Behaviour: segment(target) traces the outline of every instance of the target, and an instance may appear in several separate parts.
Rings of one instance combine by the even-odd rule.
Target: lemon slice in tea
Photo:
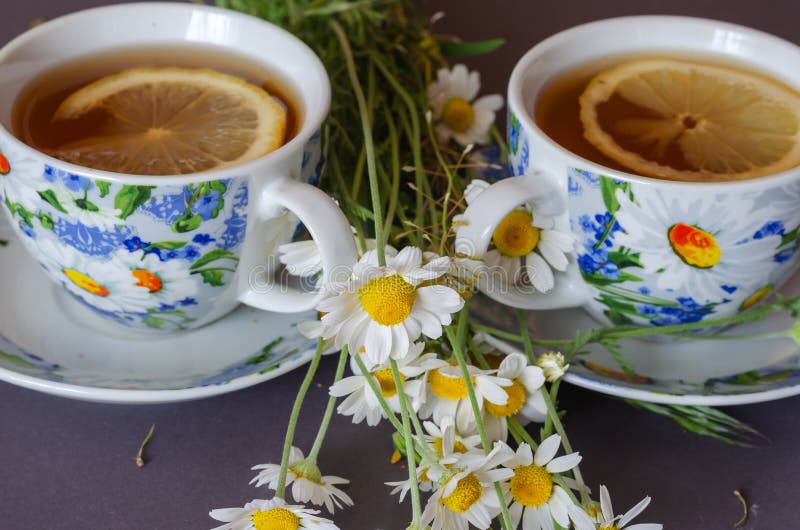
[[[285,109],[263,89],[238,78],[211,70],[165,67],[161,68],[134,68],[104,77],[79,89],[62,102],[54,114],[53,120],[75,120],[89,132],[88,136],[63,145],[49,153],[57,158],[88,167],[131,174],[164,175],[193,173],[231,166],[256,159],[280,147],[284,140],[287,119]]]
[[[789,169],[800,164],[800,93],[769,78],[728,67],[666,59],[643,59],[628,62],[603,72],[592,79],[580,97],[580,116],[586,139],[608,157],[637,173],[660,178],[679,180],[735,180],[761,177]]]

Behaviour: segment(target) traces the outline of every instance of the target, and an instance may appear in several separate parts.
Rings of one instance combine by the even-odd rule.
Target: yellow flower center
[[[710,268],[720,262],[722,253],[713,235],[701,229],[694,226],[678,223],[668,229],[668,238],[673,251],[688,265],[699,268]]]
[[[433,445],[435,450],[439,455],[443,456],[443,438],[435,438]],[[467,450],[463,443],[455,439],[454,443],[453,452],[460,453],[465,453]]]
[[[300,518],[293,512],[284,508],[274,508],[264,511],[259,510],[253,513],[252,520],[255,530],[298,530],[300,526]]]
[[[438,396],[445,399],[456,400],[468,397],[468,392],[466,383],[462,377],[452,377],[441,373],[440,369],[429,372],[429,383],[432,391]],[[474,385],[474,377],[472,381]]]
[[[371,373],[377,380],[381,389],[381,393],[384,398],[391,398],[397,394],[397,388],[395,384],[393,373],[391,368],[386,368]],[[400,374],[400,379],[403,384],[406,378],[403,374]]]
[[[508,395],[508,400],[506,405],[497,405],[487,401],[485,402],[486,410],[493,416],[499,418],[512,416],[518,413],[526,402],[526,388],[520,381],[515,379],[511,386],[503,387]]]
[[[511,494],[514,500],[526,507],[540,507],[550,499],[553,491],[553,481],[549,472],[543,467],[535,465],[521,466],[514,469],[514,475],[510,481]]]
[[[492,240],[498,251],[507,256],[514,257],[521,257],[526,255],[533,251],[539,241],[540,235],[540,230],[532,225],[533,219],[531,214],[522,210],[514,210],[505,217],[498,225],[493,234]]]
[[[359,299],[364,309],[373,320],[383,325],[390,326],[402,323],[411,313],[416,297],[416,288],[405,280],[399,275],[393,275],[374,279],[358,290]]]
[[[105,297],[109,296],[110,292],[102,285],[86,275],[73,269],[64,269],[63,272],[75,285],[96,296]]]
[[[140,287],[145,287],[152,293],[160,291],[163,286],[162,280],[156,274],[144,269],[135,269],[130,272],[137,281],[136,285]]]
[[[441,498],[440,502],[452,511],[458,513],[463,513],[467,510],[480,499],[483,493],[483,487],[477,477],[473,474],[470,474],[460,480],[454,491],[446,498]]]
[[[462,98],[451,98],[446,102],[443,109],[442,118],[443,123],[450,129],[457,132],[464,132],[474,123],[474,110],[472,106],[469,102]]]
[[[740,306],[740,311],[747,310],[755,305],[771,292],[773,288],[771,285],[768,285],[759,289],[749,296]]]

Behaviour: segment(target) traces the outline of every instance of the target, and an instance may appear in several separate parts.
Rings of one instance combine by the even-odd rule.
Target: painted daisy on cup
[[[226,523],[211,530],[271,530],[275,529],[286,530],[340,530],[332,521],[317,516],[318,510],[307,509],[303,506],[286,504],[285,500],[278,498],[268,500],[261,500],[257,499],[246,503],[244,507],[215,509],[209,513],[210,518]]]
[[[529,445],[524,443],[519,446],[514,456],[506,461],[503,465],[513,472],[510,480],[508,493],[510,502],[509,509],[513,528],[517,529],[522,521],[522,530],[549,530],[553,528],[553,519],[563,528],[569,527],[568,507],[574,504],[566,491],[554,483],[553,474],[562,473],[576,467],[582,459],[578,452],[555,458],[562,440],[559,435],[555,434],[542,441],[534,454]]]
[[[40,237],[25,244],[38,246],[38,253],[43,259],[42,265],[73,294],[84,300],[87,304],[102,311],[117,312],[145,312],[148,308],[157,307],[158,303],[153,304],[149,290],[139,283],[128,263],[122,257],[122,253],[117,253],[107,262],[96,262],[69,246],[57,243],[48,238]]]
[[[431,468],[430,473],[433,481],[439,486],[429,499],[421,519],[421,527],[430,524],[431,530],[466,530],[470,524],[481,530],[489,528],[494,518],[500,513],[501,507],[493,483],[505,481],[513,475],[511,469],[497,468],[513,456],[513,452],[505,443],[497,442],[490,453],[486,456],[482,452],[461,454],[458,458],[442,459],[452,465],[452,470],[458,470],[441,484],[442,477]]]
[[[518,417],[524,425],[532,421],[543,423],[547,413],[547,407],[540,390],[546,380],[542,370],[539,366],[529,366],[527,357],[519,353],[513,353],[506,356],[501,363],[497,372],[498,377],[510,380],[512,384],[502,389],[509,395],[506,405],[497,405],[487,401],[485,405],[483,417],[487,435],[494,440],[507,440],[508,434],[508,417]]]
[[[385,415],[378,398],[373,392],[366,377],[372,377],[380,388],[381,394],[393,411],[400,412],[400,401],[392,370],[388,362],[373,367],[368,375],[362,373],[357,363],[351,357],[350,366],[351,370],[355,375],[343,378],[332,386],[329,391],[331,396],[344,398],[337,408],[338,413],[345,416],[352,416],[352,422],[358,424],[365,420],[369,426],[376,426]],[[408,354],[397,362],[403,384],[403,390],[410,400],[413,410],[418,410],[423,403],[425,394],[424,381],[415,378],[433,369],[446,365],[445,361],[439,360],[434,352],[422,355],[425,345],[420,342],[412,345]]]
[[[489,139],[488,132],[495,119],[495,113],[503,107],[503,97],[496,94],[476,98],[480,90],[480,74],[476,71],[470,72],[464,65],[460,64],[449,70],[445,68],[438,70],[436,81],[432,82],[428,89],[428,100],[433,112],[436,135],[441,142],[447,142],[452,138],[462,146],[477,143],[487,143]]]
[[[574,238],[570,232],[545,204],[549,195],[545,194],[541,200],[514,210],[505,217],[496,228],[492,237],[492,248],[485,254],[485,264],[492,278],[500,271],[504,283],[529,283],[539,292],[549,292],[554,286],[553,270],[565,271],[568,263],[567,256],[574,248]],[[474,203],[477,197],[489,186],[488,182],[481,180],[474,180],[465,188],[464,196],[467,204]]]
[[[434,422],[441,425],[445,417],[451,417],[455,419],[455,425],[458,431],[463,434],[474,433],[478,427],[470,400],[467,386],[459,366],[449,365],[429,371],[423,378],[427,385],[427,398],[419,412],[421,419],[432,417]],[[487,402],[497,406],[506,406],[510,397],[503,387],[509,387],[513,384],[510,379],[498,377],[495,370],[484,370],[468,364],[468,369],[474,389],[479,408],[483,410]]]
[[[450,259],[443,257],[431,260],[423,266],[421,249],[414,247],[405,247],[395,257],[387,253],[385,267],[378,266],[376,251],[368,251],[354,267],[352,279],[347,282],[333,283],[328,287],[332,294],[320,302],[317,309],[325,314],[321,319],[324,329],[322,336],[326,338],[335,337],[335,347],[340,348],[347,344],[351,352],[358,352],[364,347],[368,359],[374,365],[382,364],[391,356],[398,360],[407,355],[413,342],[423,335],[435,339],[442,335],[442,327],[452,322],[451,314],[460,310],[465,302],[453,288],[431,283],[449,271]]]
[[[330,513],[334,514],[334,507],[341,508],[354,505],[352,499],[335,485],[349,484],[349,480],[336,476],[323,476],[315,463],[305,459],[303,452],[298,448],[292,447],[290,452],[289,465],[286,480],[287,486],[292,484],[292,495],[295,501],[305,503],[309,502],[318,506],[324,505]],[[277,488],[281,465],[268,463],[254,466],[252,469],[260,472],[249,482],[257,487],[264,485],[273,490]]]
[[[575,526],[576,530],[616,530],[662,530],[663,524],[641,523],[627,526],[634,518],[644,511],[651,501],[649,495],[621,516],[615,516],[613,510],[609,493],[605,485],[600,485],[600,510],[595,518],[590,517],[583,509],[573,504],[568,507],[569,515]]]
[[[752,271],[771,267],[773,256],[783,237],[775,233],[756,238],[754,234],[765,224],[763,214],[747,215],[753,208],[753,201],[741,200],[739,206],[721,211],[716,202],[665,196],[661,193],[638,191],[634,202],[623,190],[618,190],[616,196],[620,206],[615,215],[623,230],[614,237],[619,244],[640,251],[640,260],[647,272],[656,273],[656,284],[660,289],[686,291],[701,303],[716,302],[728,298],[735,298],[741,293],[749,295],[754,287]]]

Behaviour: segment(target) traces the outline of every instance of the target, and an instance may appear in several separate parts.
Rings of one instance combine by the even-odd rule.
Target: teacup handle
[[[354,240],[349,222],[333,199],[314,186],[284,176],[263,185],[254,198],[256,215],[259,221],[274,219],[287,210],[295,214],[306,227],[316,244],[321,256],[322,266],[322,277],[319,285],[323,286],[332,281],[342,281],[349,277],[358,258]],[[313,309],[324,295],[324,287],[313,292],[306,292],[276,284],[269,275],[275,267],[264,266],[264,249],[254,244],[245,247],[239,267],[241,271],[239,300],[243,303],[260,309],[277,312],[300,312]]]
[[[513,210],[521,205],[549,195],[548,201],[563,203],[562,193],[553,192],[560,189],[555,177],[546,170],[534,170],[527,174],[498,181],[481,192],[470,204],[463,216],[463,225],[459,227],[456,240],[456,253],[481,259],[486,253],[494,232],[501,221]],[[556,309],[580,306],[588,300],[588,292],[583,282],[572,252],[565,272],[556,272],[554,289],[546,293],[537,292],[531,287],[521,287],[511,282],[498,281],[488,269],[483,267],[478,271],[477,284],[479,290],[492,299],[508,306],[525,309]]]

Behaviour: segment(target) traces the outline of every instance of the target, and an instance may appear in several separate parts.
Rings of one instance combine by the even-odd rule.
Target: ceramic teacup
[[[457,250],[466,255],[483,256],[499,223],[517,206],[534,203],[556,218],[554,227],[575,236],[574,251],[554,278],[554,287],[546,294],[491,272],[480,275],[479,288],[490,297],[507,305],[528,309],[549,309],[582,306],[602,322],[658,326],[700,321],[732,315],[749,308],[774,291],[798,268],[797,235],[800,228],[800,167],[759,179],[709,183],[660,180],[610,169],[573,154],[546,135],[531,117],[535,101],[545,82],[562,71],[609,56],[672,52],[678,55],[703,55],[752,64],[756,69],[791,86],[800,87],[800,48],[791,43],[752,29],[716,21],[681,17],[645,16],[603,20],[569,29],[545,40],[526,53],[513,69],[508,88],[508,138],[511,178],[496,182],[471,202],[458,235]]]
[[[310,184],[318,180],[323,165],[319,133],[330,104],[330,85],[325,69],[316,55],[300,40],[280,28],[253,17],[201,5],[160,3],[142,3],[110,6],[71,14],[30,30],[0,49],[0,189],[5,209],[20,239],[53,279],[86,306],[116,322],[135,328],[167,330],[195,328],[221,317],[242,302],[261,309],[295,313],[315,307],[319,294],[305,293],[271,284],[269,274],[275,270],[277,246],[291,240],[297,224],[287,210],[298,216],[319,246],[323,264],[323,282],[352,265],[357,258],[349,224],[332,199]],[[209,44],[245,57],[290,81],[303,112],[297,134],[279,149],[254,161],[222,170],[166,177],[136,176],[89,169],[54,159],[22,143],[11,132],[12,105],[17,94],[34,76],[53,65],[96,52],[134,45]]]

